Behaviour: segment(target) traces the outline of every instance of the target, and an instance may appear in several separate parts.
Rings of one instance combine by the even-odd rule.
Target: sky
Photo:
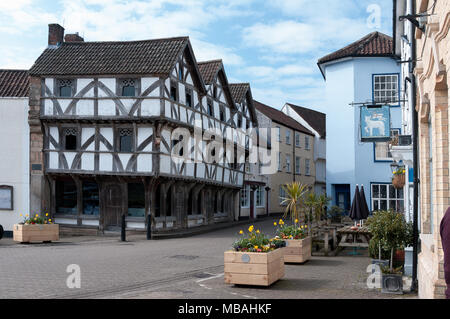
[[[196,0],[18,0],[10,1],[0,0],[0,68],[29,69],[47,45],[48,23],[58,23],[63,25],[67,33],[79,32],[87,41],[137,40],[189,35],[197,61],[222,59],[229,83],[250,82],[254,99],[279,109],[287,102],[326,112],[323,101],[325,82],[317,66],[317,60],[361,38],[370,32],[379,31],[392,36],[392,0]]]

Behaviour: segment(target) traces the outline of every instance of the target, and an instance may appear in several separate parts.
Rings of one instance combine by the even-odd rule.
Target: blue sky
[[[134,40],[189,35],[198,61],[221,58],[224,62],[229,82],[250,82],[255,99],[277,108],[288,102],[323,111],[324,81],[316,64],[318,58],[339,49],[371,32],[378,31],[392,35],[392,0],[269,0],[145,0],[16,0],[12,1],[0,1],[0,68],[29,68],[47,45],[48,23],[61,23],[68,33],[79,32],[87,41]],[[373,20],[373,14],[378,12],[380,20]]]

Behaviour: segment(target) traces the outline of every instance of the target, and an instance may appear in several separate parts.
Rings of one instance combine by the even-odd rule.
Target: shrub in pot
[[[384,250],[390,253],[388,267],[383,266],[381,267],[382,277],[382,292],[387,293],[403,294],[403,265],[397,268],[394,268],[394,251],[404,249],[410,242],[409,226],[405,220],[403,214],[391,211],[377,211],[369,219],[367,224],[372,235],[372,240],[378,245],[379,251],[379,257],[381,260],[381,252]]]

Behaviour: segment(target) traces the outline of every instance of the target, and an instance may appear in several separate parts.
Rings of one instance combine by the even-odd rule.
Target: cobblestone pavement
[[[146,241],[144,236],[130,236],[125,244],[112,237],[78,237],[62,238],[60,242],[49,244],[22,245],[14,243],[9,239],[0,239],[0,298],[187,298],[247,298],[251,299],[264,298],[398,298],[398,296],[384,295],[374,290],[369,290],[366,285],[367,274],[365,270],[370,261],[366,256],[353,257],[347,256],[345,250],[340,257],[314,257],[304,265],[286,265],[286,276],[269,288],[239,287],[223,284],[223,252],[229,249],[239,230],[248,227],[244,225],[187,238]],[[66,273],[67,265],[78,264],[81,270],[81,288],[69,289],[65,283],[70,273]],[[257,222],[254,226],[269,233],[273,230],[272,221]],[[414,298],[417,296],[408,294],[399,298]]]

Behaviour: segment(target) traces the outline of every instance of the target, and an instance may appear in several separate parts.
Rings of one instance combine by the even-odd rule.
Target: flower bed
[[[258,230],[255,231],[253,226],[251,226],[247,235],[240,231],[241,238],[233,244],[233,250],[224,253],[224,261],[225,283],[232,284],[263,286],[269,286],[284,276],[284,260],[283,255],[284,253],[282,249],[285,245],[284,241],[276,238],[272,239],[268,238]]]
[[[307,235],[307,225],[301,225],[298,223],[298,219],[296,219],[293,225],[286,226],[283,220],[280,220],[278,224],[277,231],[277,235],[282,239],[286,240],[286,246],[287,247],[283,248],[284,252],[284,259],[285,263],[303,263],[307,261],[311,258],[311,249],[312,241],[311,237]],[[273,226],[277,226],[275,222]]]

